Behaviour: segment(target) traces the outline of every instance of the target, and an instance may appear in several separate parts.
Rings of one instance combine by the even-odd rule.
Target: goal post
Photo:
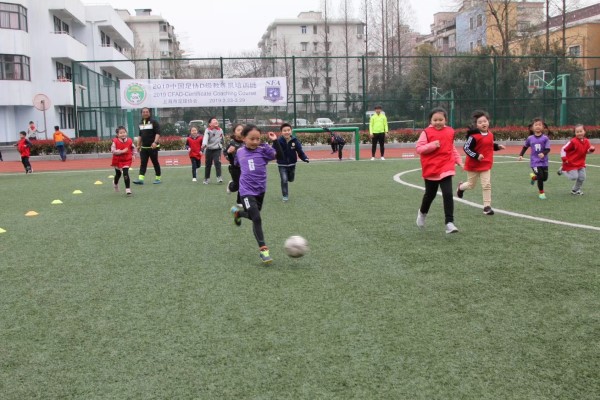
[[[327,128],[333,132],[349,132],[353,133],[352,138],[354,145],[355,160],[359,161],[360,155],[360,150],[359,146],[360,142],[360,135],[358,127],[338,127],[332,126]],[[323,128],[296,128],[292,130],[292,133],[295,137],[297,133],[323,133],[325,132]],[[322,143],[323,145],[328,144],[326,143]]]

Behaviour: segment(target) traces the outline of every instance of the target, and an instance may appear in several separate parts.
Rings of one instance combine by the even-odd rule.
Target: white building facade
[[[73,137],[75,132],[76,103],[73,96],[76,91],[80,97],[93,95],[93,89],[83,84],[73,85],[76,79],[73,61],[100,59],[108,60],[101,63],[85,63],[86,67],[110,80],[134,77],[133,63],[127,61],[122,51],[133,46],[133,33],[110,6],[85,6],[78,0],[11,0],[0,3],[0,143],[11,143],[18,140],[18,132],[27,129],[28,121],[34,121],[39,131],[47,130],[37,135],[39,139],[52,138],[53,126],[58,125],[67,135]],[[43,112],[34,107],[34,97],[42,93],[49,101],[44,103],[48,108],[45,112],[45,126]]]
[[[346,113],[352,106],[349,98],[356,100],[363,92],[362,81],[363,75],[361,58],[365,53],[364,22],[356,19],[341,20],[337,19],[324,19],[322,12],[301,12],[296,19],[277,19],[270,24],[258,44],[262,57],[300,57],[295,60],[295,75],[296,101],[301,102],[300,114],[308,113],[309,120],[325,111],[331,114]],[[290,94],[294,86],[290,72],[290,62],[283,63],[279,62],[277,74],[287,75]]]

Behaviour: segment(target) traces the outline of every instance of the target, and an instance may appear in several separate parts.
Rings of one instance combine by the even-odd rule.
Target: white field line
[[[496,208],[494,208],[494,212],[498,214],[503,214],[519,218],[532,220],[540,222],[544,222],[559,225],[589,230],[600,231],[600,227],[572,223],[544,218],[536,217],[524,214],[517,213]],[[393,178],[395,181],[403,185],[425,191],[424,187],[423,187],[409,183],[401,179],[402,176],[406,174],[416,172],[422,170],[419,168],[397,173]],[[476,208],[482,208],[482,205],[466,200],[457,198],[455,195],[453,200]],[[441,196],[441,192],[436,193]]]

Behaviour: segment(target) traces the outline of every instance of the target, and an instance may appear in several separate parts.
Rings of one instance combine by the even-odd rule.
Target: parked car
[[[299,118],[295,119],[295,125],[299,127],[305,127],[309,125],[309,123],[307,119],[306,119]]]
[[[268,121],[270,125],[277,126],[279,126],[285,122],[281,119],[277,118],[270,118]]]
[[[314,123],[314,126],[317,127],[330,127],[334,125],[334,123],[331,119],[327,118],[317,118]]]
[[[199,130],[203,130],[206,128],[206,124],[204,120],[193,120],[189,122],[188,128],[192,129],[191,128],[192,126],[196,126],[198,129]]]
[[[356,119],[352,118],[342,118],[338,121],[338,125],[344,125],[355,124],[359,122]]]

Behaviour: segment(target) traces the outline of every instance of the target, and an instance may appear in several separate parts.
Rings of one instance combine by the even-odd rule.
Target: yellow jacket
[[[372,134],[387,133],[388,131],[388,125],[386,116],[382,113],[379,114],[375,113],[370,118],[369,132],[372,136]]]

